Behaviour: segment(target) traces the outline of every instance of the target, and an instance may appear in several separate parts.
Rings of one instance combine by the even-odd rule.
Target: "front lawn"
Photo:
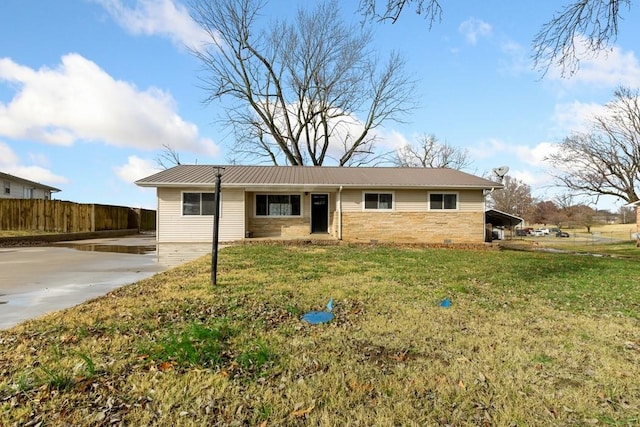
[[[173,425],[177,426],[224,425],[278,426],[283,425],[637,425],[640,421],[640,287],[640,264],[637,260],[529,252],[440,250],[375,246],[305,246],[251,245],[226,248],[220,252],[217,288],[210,285],[210,259],[206,257],[126,287],[89,302],[0,332],[0,425]],[[335,302],[333,322],[312,326],[299,319],[308,310],[322,310],[331,297]],[[453,303],[448,308],[438,304],[447,297]]]

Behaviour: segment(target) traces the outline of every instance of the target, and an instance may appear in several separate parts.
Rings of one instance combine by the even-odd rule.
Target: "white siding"
[[[187,191],[195,192],[212,191],[199,188],[180,188],[176,189],[158,188],[158,204],[157,241],[162,243],[169,242],[212,242],[213,228],[213,216],[182,216],[182,192]],[[244,238],[245,227],[244,222],[244,190],[227,190],[223,189],[221,197],[221,213],[219,229],[219,242],[239,240]]]
[[[485,208],[483,192],[480,190],[471,191],[470,189],[465,191],[459,191],[459,211],[468,212],[484,212]]]
[[[25,187],[31,189],[32,193],[30,199],[41,199],[50,198],[50,191],[35,187],[32,185],[26,185],[20,182],[17,182],[0,178],[0,198],[24,199],[26,197],[24,195]],[[5,183],[9,181],[10,190],[10,194],[5,194]]]
[[[428,190],[394,190],[394,201],[395,211],[400,212],[424,212],[428,211]],[[484,212],[484,206],[482,190],[462,190],[458,191],[446,190],[441,191],[447,193],[456,192],[459,196],[458,205],[458,210],[462,212]],[[342,192],[342,210],[348,212],[362,212],[363,190],[355,190],[349,189]],[[367,190],[367,192],[376,192],[377,190]],[[389,192],[389,190],[379,190],[381,192]],[[430,190],[433,192],[440,192],[440,190]],[[367,211],[374,213],[376,211]]]

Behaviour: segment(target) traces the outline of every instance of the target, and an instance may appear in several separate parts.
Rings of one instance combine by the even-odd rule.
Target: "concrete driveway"
[[[75,241],[44,247],[20,247],[0,248],[0,329],[9,328],[23,321],[50,312],[76,305],[88,300],[105,294],[114,288],[140,280],[167,269],[169,265],[158,262],[155,244],[155,235]]]

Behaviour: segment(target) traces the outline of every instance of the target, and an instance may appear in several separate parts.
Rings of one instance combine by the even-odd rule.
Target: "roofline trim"
[[[257,183],[233,184],[226,184],[222,181],[221,188],[251,188],[258,187],[266,189],[276,187],[284,188],[295,187],[306,188],[304,187],[323,188],[382,188],[405,189],[475,189],[480,190],[496,188],[497,189],[504,188],[500,183],[494,186],[472,185],[430,184],[420,185],[410,184],[412,185],[391,185],[369,184],[329,184],[311,183],[303,184],[295,183],[261,184]],[[210,187],[215,186],[215,182],[207,183],[190,183],[142,182],[136,181],[135,184],[141,187],[158,188],[173,188],[196,187]]]

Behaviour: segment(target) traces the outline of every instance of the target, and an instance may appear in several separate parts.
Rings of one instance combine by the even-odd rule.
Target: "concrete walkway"
[[[193,249],[182,248],[178,256],[163,261],[158,257],[154,235],[135,235],[137,236],[85,240],[52,244],[51,246],[13,247],[0,248],[0,329],[9,328],[23,321],[53,311],[73,306],[93,298],[103,295],[120,286],[132,283],[193,259],[205,253],[205,248]]]

